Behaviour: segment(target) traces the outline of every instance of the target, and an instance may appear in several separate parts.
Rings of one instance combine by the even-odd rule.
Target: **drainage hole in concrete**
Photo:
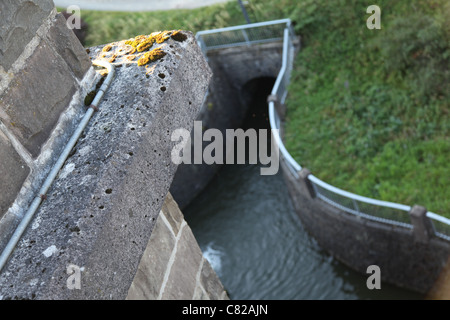
[[[112,193],[112,189],[108,188],[110,189],[106,189],[105,193],[107,194],[111,194]]]

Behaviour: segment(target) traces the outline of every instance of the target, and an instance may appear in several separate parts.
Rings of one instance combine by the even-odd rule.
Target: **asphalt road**
[[[161,10],[184,9],[190,9],[224,2],[232,0],[54,0],[55,6],[62,8],[66,8],[72,5],[78,5],[81,9],[90,10],[113,11],[156,11]]]

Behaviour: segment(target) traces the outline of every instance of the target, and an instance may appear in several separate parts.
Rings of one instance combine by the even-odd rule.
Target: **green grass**
[[[89,25],[89,31],[85,43],[86,46],[92,46],[116,41],[130,38],[143,34],[149,34],[155,31],[184,29],[194,32],[206,29],[216,28],[245,23],[237,5],[231,4],[222,4],[191,10],[176,10],[162,11],[140,12],[112,12],[82,11],[81,16],[85,22]]]
[[[445,0],[392,1],[381,0],[376,3],[381,7],[381,30],[367,30],[366,25],[368,2],[360,0],[321,1],[317,0],[252,0],[247,7],[252,22],[289,18],[294,21],[296,32],[302,36],[303,47],[296,59],[287,102],[286,147],[302,166],[307,167],[319,178],[340,188],[365,196],[412,205],[420,204],[437,213],[450,217],[450,194],[447,187],[450,181],[449,103],[450,99],[450,28],[447,21],[450,11],[450,5],[445,5]],[[193,31],[223,27],[246,23],[236,1],[226,3],[200,9],[134,13],[114,13],[82,11],[82,17],[89,25],[86,47],[124,39],[161,30],[181,29]]]
[[[365,25],[365,1],[341,1],[341,6],[334,7],[327,2],[314,15],[313,22],[304,28],[307,44],[297,58],[291,85],[289,89],[286,146],[297,161],[325,181],[338,187],[364,196],[411,205],[420,204],[435,212],[450,217],[450,196],[448,186],[450,179],[450,141],[448,136],[449,122],[450,77],[449,70],[450,58],[449,31],[444,24],[444,12],[450,12],[449,6],[445,7],[443,1],[408,1],[379,1],[378,5],[382,8],[382,30],[368,30]]]

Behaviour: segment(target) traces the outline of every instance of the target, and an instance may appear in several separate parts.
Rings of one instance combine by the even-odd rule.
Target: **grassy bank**
[[[447,186],[450,180],[450,141],[448,135],[449,124],[450,78],[449,70],[450,54],[450,27],[444,23],[450,14],[450,5],[444,5],[445,0],[409,1],[377,1],[382,11],[382,30],[370,30],[366,28],[368,2],[360,0],[335,1],[293,0],[249,1],[247,9],[253,22],[284,18],[291,18],[295,23],[296,32],[302,35],[303,48],[296,60],[287,102],[288,110],[286,133],[287,148],[302,166],[308,167],[316,176],[340,188],[366,196],[412,205],[421,204],[430,210],[450,217],[450,194]],[[89,25],[86,47],[167,29],[182,29],[196,31],[246,23],[236,1],[227,3],[193,10],[135,13],[114,13],[83,11],[81,16]]]
[[[307,45],[298,57],[289,96],[286,144],[293,156],[320,178],[336,186],[365,196],[412,205],[419,204],[426,206],[429,210],[450,216],[450,197],[448,185],[450,181],[450,141],[448,135],[449,124],[450,78],[450,31],[444,23],[450,12],[450,6],[444,7],[444,1],[379,1],[378,5],[382,8],[382,30],[368,30],[364,23],[369,15],[365,13],[365,1],[346,1],[341,6],[321,5],[311,16],[314,20],[306,27]]]

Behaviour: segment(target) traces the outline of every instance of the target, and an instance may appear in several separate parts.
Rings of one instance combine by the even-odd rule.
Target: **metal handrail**
[[[246,31],[246,30],[264,27],[279,25],[284,25],[288,28],[291,35],[294,35],[290,19],[281,19],[277,20],[249,24],[236,26],[222,28],[207,30],[197,32],[196,39],[201,49],[205,56],[208,50],[217,49],[221,49],[226,47],[247,46],[254,44],[277,41],[283,39],[283,35],[277,38],[274,38],[251,40]],[[208,46],[204,40],[205,36],[224,33],[234,31],[241,31],[244,38],[243,41],[228,43],[223,43],[219,45]]]
[[[397,203],[379,200],[358,195],[335,187],[325,182],[310,174],[308,178],[319,198],[326,202],[347,212],[367,219],[377,221],[407,228],[412,228],[411,223],[404,222],[377,216],[366,213],[360,210],[357,202],[367,204],[374,206],[407,212],[411,210],[410,206]],[[203,36],[218,33],[232,31],[236,31],[285,23],[286,24],[283,34],[283,44],[282,65],[271,93],[272,95],[276,95],[281,103],[283,103],[287,93],[287,87],[293,62],[289,55],[292,50],[292,40],[295,35],[293,31],[290,19],[282,19],[272,21],[249,24],[218,29],[201,31],[197,33],[196,38],[205,56],[207,55],[208,48],[204,42]],[[273,101],[268,102],[269,112],[269,121],[273,136],[282,156],[285,161],[290,172],[298,178],[299,172],[302,168],[300,164],[290,155],[284,144],[280,135],[280,120]],[[445,233],[437,231],[436,235],[441,238],[450,241],[450,220],[433,212],[428,211],[426,215],[429,218],[444,225],[446,229]],[[324,195],[319,193],[318,187],[338,196],[351,200],[354,208],[350,208],[335,201]],[[239,46],[245,44],[250,45],[252,41],[247,42],[227,43],[222,46],[224,47]],[[214,45],[214,49],[220,48],[221,45]],[[280,86],[284,83],[284,89]],[[281,88],[284,92],[279,92]],[[254,41],[256,43],[262,40]]]
[[[311,174],[307,178],[312,182],[329,191],[347,198],[374,205],[386,207],[408,212],[411,210],[411,207],[406,205],[385,201],[379,200],[358,195],[338,188],[326,183],[318,178]]]
[[[262,27],[271,25],[282,24],[286,24],[287,26],[291,26],[291,20],[289,19],[278,19],[280,20],[275,20],[263,22],[254,23],[250,24],[234,26],[215,29],[207,30],[200,31],[196,33],[196,37],[197,37],[208,34],[221,33],[229,31],[238,31],[244,29],[248,29],[258,27]]]

